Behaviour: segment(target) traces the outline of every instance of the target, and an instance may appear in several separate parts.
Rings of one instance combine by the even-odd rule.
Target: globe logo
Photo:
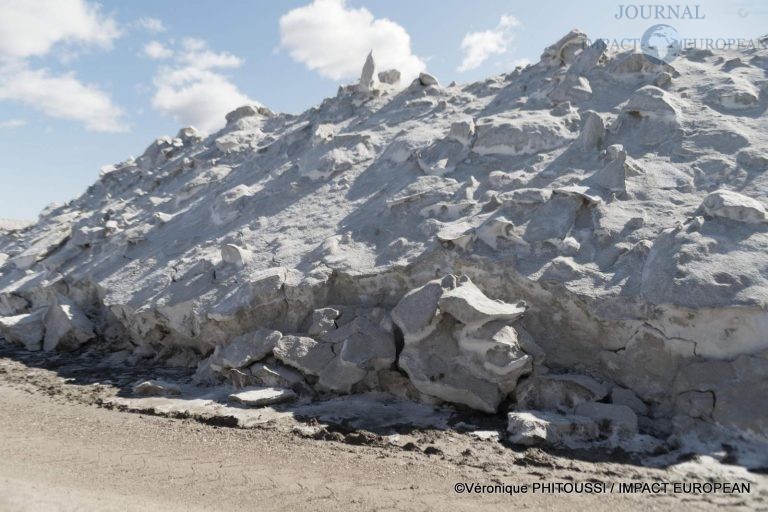
[[[682,51],[682,47],[678,33],[675,28],[665,24],[657,24],[647,29],[641,39],[641,47],[642,51],[649,60],[655,64],[668,64],[678,57]]]

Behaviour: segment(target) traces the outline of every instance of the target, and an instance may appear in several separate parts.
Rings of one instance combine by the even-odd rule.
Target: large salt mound
[[[34,226],[0,235],[0,334],[33,348],[43,346],[47,308],[56,308],[56,339],[68,350],[89,342],[92,328],[100,342],[134,351],[134,359],[153,356],[192,365],[219,347],[264,328],[284,334],[274,345],[253,347],[277,376],[292,366],[310,377],[319,391],[341,393],[382,389],[425,401],[446,400],[493,412],[527,374],[578,369],[631,389],[660,417],[682,414],[768,436],[768,409],[758,414],[739,389],[767,390],[768,225],[765,221],[768,150],[765,49],[677,60],[673,67],[650,64],[641,54],[608,52],[600,42],[586,48],[586,36],[575,30],[547,50],[540,63],[474,84],[442,87],[427,76],[400,90],[392,72],[376,75],[372,57],[365,65],[362,84],[339,88],[338,95],[299,115],[275,114],[261,105],[245,106],[228,115],[226,128],[203,139],[191,127],[154,142],[141,157],[105,168],[97,182],[78,199],[44,211]],[[201,365],[200,377],[231,372],[248,381],[256,370],[217,364],[220,350]],[[734,370],[732,379],[719,374],[680,381],[692,368],[714,361]],[[694,391],[714,394],[711,408],[686,398]],[[440,303],[463,289],[449,311]],[[18,325],[36,326],[21,340]],[[743,66],[724,66],[738,55]]]

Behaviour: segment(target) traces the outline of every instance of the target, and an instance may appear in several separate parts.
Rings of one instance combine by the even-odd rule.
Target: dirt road
[[[148,510],[346,510],[556,510],[708,510],[725,506],[753,508],[766,501],[746,501],[729,497],[620,495],[456,494],[453,485],[459,482],[522,484],[545,480],[582,482],[591,479],[658,479],[660,474],[620,464],[584,463],[566,466],[545,463],[496,465],[464,465],[433,455],[380,446],[356,446],[338,442],[313,440],[268,428],[246,430],[212,426],[197,422],[118,412],[87,403],[88,386],[67,384],[52,371],[27,367],[16,361],[0,358],[0,511]]]

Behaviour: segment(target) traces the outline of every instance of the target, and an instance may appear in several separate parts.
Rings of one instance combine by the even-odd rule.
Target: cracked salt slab
[[[292,404],[269,406],[254,409],[224,404],[233,391],[228,386],[202,390],[198,388],[184,387],[184,397],[166,397],[132,398],[116,397],[105,401],[108,405],[132,412],[150,412],[161,416],[178,417],[191,417],[208,422],[217,422],[243,428],[248,428],[288,418],[303,420],[314,418],[322,422],[341,425],[348,427],[374,431],[404,426],[422,428],[448,429],[453,410],[446,407],[435,407],[401,399],[385,393],[370,393],[363,395],[351,395],[310,403],[297,402]]]

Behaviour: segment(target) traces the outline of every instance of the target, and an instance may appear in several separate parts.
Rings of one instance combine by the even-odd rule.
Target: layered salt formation
[[[764,440],[768,437],[768,411],[754,400],[768,395],[768,221],[764,202],[768,188],[768,51],[726,52],[689,51],[671,65],[655,65],[639,53],[610,53],[600,41],[589,46],[585,34],[574,30],[544,52],[540,63],[474,84],[443,87],[428,73],[401,89],[396,69],[376,73],[373,55],[366,61],[359,84],[340,88],[338,94],[300,115],[276,114],[261,105],[244,106],[229,114],[224,130],[203,139],[192,127],[155,141],[142,156],[104,169],[98,181],[76,201],[44,210],[35,226],[0,234],[0,334],[33,350],[71,350],[93,342],[132,352],[130,363],[152,358],[176,365],[199,365],[198,380],[286,388],[312,395],[382,390],[424,402],[445,401],[492,413],[510,407],[510,434],[516,442],[596,440],[616,446],[642,431],[663,436],[701,423],[722,425]],[[241,400],[259,401],[288,396],[277,391]]]

